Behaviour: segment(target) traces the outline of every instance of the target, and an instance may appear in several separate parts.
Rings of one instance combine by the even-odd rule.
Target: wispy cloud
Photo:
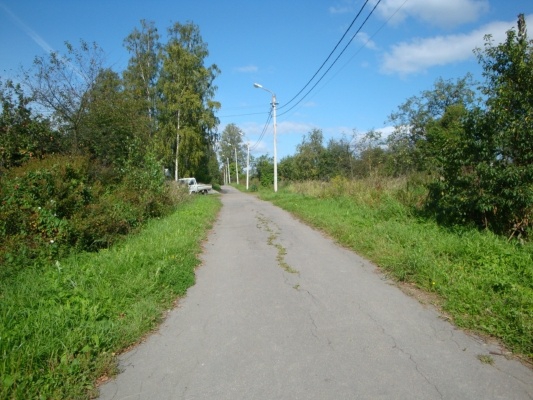
[[[43,38],[32,29],[28,26],[19,18],[4,4],[0,2],[0,9],[3,9],[6,14],[31,38],[35,43],[45,51],[49,53],[53,52],[54,50]]]
[[[432,25],[447,28],[451,28],[466,23],[475,21],[490,8],[488,0],[383,0],[377,8],[378,13],[386,20],[396,13],[390,22],[393,24],[398,24],[411,17]],[[378,0],[373,0],[374,5]]]
[[[342,14],[352,12],[352,7],[350,6],[331,6],[333,7],[329,7],[329,12],[332,14]]]
[[[403,42],[393,45],[390,50],[384,54],[381,69],[382,73],[406,75],[423,72],[432,67],[446,65],[464,61],[474,56],[472,51],[476,48],[482,48],[484,43],[484,36],[490,33],[497,44],[505,39],[505,32],[514,27],[516,22],[511,21],[507,22],[497,21],[483,26],[469,33],[440,36],[429,38],[417,38],[407,42]],[[533,14],[526,16],[529,24],[533,19]]]
[[[366,48],[374,50],[377,49],[376,43],[370,39],[370,37],[367,33],[363,32],[360,32],[356,35],[355,39],[366,47]]]
[[[235,72],[236,71],[240,73],[254,73],[258,71],[258,67],[254,65],[247,65],[249,66],[244,66],[235,68]]]

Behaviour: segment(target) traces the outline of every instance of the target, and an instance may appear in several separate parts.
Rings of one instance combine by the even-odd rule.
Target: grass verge
[[[491,233],[465,229],[457,230],[446,229],[429,220],[417,218],[399,199],[405,197],[405,191],[378,189],[359,185],[355,191],[345,190],[325,194],[321,191],[302,190],[289,187],[275,193],[266,190],[259,193],[262,199],[269,200],[330,235],[341,244],[352,249],[381,267],[396,280],[412,283],[423,290],[436,294],[441,300],[441,306],[458,326],[497,338],[516,354],[531,362],[533,358],[533,245],[512,243]]]
[[[14,278],[0,283],[0,399],[67,399],[89,398],[95,395],[95,384],[98,378],[113,374],[116,363],[116,354],[138,341],[161,321],[165,312],[195,281],[195,268],[199,263],[197,256],[201,249],[201,243],[215,218],[221,204],[217,196],[195,196],[193,200],[180,205],[175,213],[166,218],[152,221],[138,234],[128,238],[113,248],[95,253],[83,253],[56,262],[45,269],[26,269]]]

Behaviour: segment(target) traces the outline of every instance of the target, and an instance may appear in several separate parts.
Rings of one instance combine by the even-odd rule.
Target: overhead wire
[[[359,33],[382,0],[378,0],[368,15],[348,42],[337,57],[319,79],[305,94],[299,101],[287,110],[277,115],[280,116],[285,115],[297,106],[309,95],[330,71],[344,53],[348,47]],[[325,60],[315,73],[294,97],[278,109],[281,109],[287,106],[292,102],[307,88],[329,60],[337,49],[340,44],[344,39],[365,7],[369,0],[366,0],[365,2],[351,23],[333,49]],[[259,138],[250,148],[250,150],[255,150],[265,135],[272,117],[272,108],[269,113],[261,134]],[[367,39],[366,45],[383,27],[402,8],[408,0],[405,0],[402,4],[374,34]],[[254,115],[263,114],[263,112],[256,113],[251,113],[225,116],[223,117],[235,116]],[[353,59],[354,55],[349,60]]]
[[[404,0],[404,2],[389,16],[387,20],[385,20],[375,32],[370,36],[367,39],[364,43],[346,62],[330,79],[328,82],[330,81],[341,71],[349,64],[354,57],[358,55],[362,48],[364,48],[382,29],[389,23],[391,19],[395,17],[396,15],[401,9],[409,0]]]
[[[373,8],[360,26],[352,37],[344,47],[341,52],[336,58],[333,62],[314,85],[305,94],[299,101],[287,110],[278,115],[280,116],[285,115],[293,109],[305,99],[310,93],[322,80],[336,63],[346,50],[366,23],[377,7],[380,4],[381,0],[378,0]]]
[[[261,134],[258,140],[251,146],[250,145],[250,150],[252,150],[252,151],[256,149],[263,138],[267,130],[270,123],[270,121],[272,118],[272,108],[269,113]]]
[[[366,0],[346,30],[333,49],[318,69],[314,74],[296,95],[286,103],[282,106],[278,108],[281,109],[287,106],[299,96],[309,85],[322,69],[332,56],[340,44],[344,39],[362,12],[369,0]]]

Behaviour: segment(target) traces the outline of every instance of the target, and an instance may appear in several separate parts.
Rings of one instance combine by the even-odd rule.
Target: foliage
[[[35,115],[30,106],[31,98],[25,96],[21,86],[10,81],[0,82],[0,100],[2,104],[2,113],[0,119],[0,170],[19,166],[35,157],[40,158],[47,154],[52,154],[62,149],[61,137],[52,128],[49,120],[40,115]]]
[[[122,81],[118,74],[108,69],[102,69],[96,78],[94,84],[87,94],[87,100],[81,123],[79,139],[79,147],[83,149],[84,153],[90,155],[104,165],[113,167],[117,171],[122,170],[128,162],[141,158],[144,151],[141,146],[142,136],[138,134],[138,127],[140,119],[136,111],[136,107],[128,92],[124,91]]]
[[[478,107],[468,112],[464,118],[462,126],[458,123],[461,117],[461,110],[451,110],[435,128],[433,133],[440,133],[440,142],[445,145],[442,149],[442,156],[437,160],[440,167],[438,180],[430,186],[429,206],[441,221],[456,223],[471,223],[488,228],[498,233],[505,233],[522,237],[526,236],[533,223],[533,145],[531,139],[533,128],[533,41],[527,41],[524,22],[522,32],[517,34],[515,30],[508,31],[506,41],[495,46],[487,36],[484,51],[476,50],[487,80],[481,88],[486,99],[484,108]]]
[[[218,155],[223,165],[227,165],[228,161],[233,164],[236,162],[241,165],[241,171],[243,165],[246,165],[246,155],[245,150],[243,147],[243,140],[244,132],[234,124],[230,122],[225,128],[221,135],[219,143],[219,150]],[[237,156],[237,160],[235,160],[235,155]]]
[[[134,28],[132,32],[125,38],[124,45],[131,55],[129,60],[127,69],[123,72],[123,77],[125,88],[132,96],[138,109],[139,114],[143,116],[144,124],[141,125],[143,132],[147,132],[147,137],[151,137],[157,129],[156,119],[157,109],[156,105],[157,91],[156,87],[161,65],[160,54],[161,43],[159,42],[160,36],[154,23],[144,20],[140,21],[140,29]]]
[[[264,187],[269,187],[273,185],[274,181],[274,166],[273,157],[269,157],[268,155],[263,155],[254,160],[254,164],[255,174],[260,183]]]
[[[429,220],[420,219],[415,209],[425,194],[424,186],[408,187],[406,180],[377,178],[351,181],[339,177],[329,182],[314,182],[294,183],[274,193],[268,190],[260,191],[260,196],[295,214],[301,219],[326,232],[339,242],[374,262],[397,280],[414,284],[423,290],[437,294],[442,301],[441,305],[457,325],[498,338],[514,352],[533,360],[533,248],[531,244],[521,245],[515,242],[510,242],[487,231],[480,232],[475,229],[447,229]]]
[[[466,108],[472,107],[477,101],[473,87],[475,83],[471,75],[467,74],[464,78],[460,78],[455,81],[439,79],[435,82],[433,90],[425,90],[418,96],[411,97],[398,107],[398,110],[389,116],[389,121],[393,123],[395,130],[389,137],[387,143],[393,159],[393,174],[397,176],[414,171],[418,171],[432,168],[433,162],[431,155],[424,152],[424,144],[427,139],[427,128],[430,123],[441,118],[449,107],[455,105],[462,105]]]
[[[52,111],[70,144],[72,153],[80,153],[79,137],[83,114],[88,100],[87,95],[94,83],[103,66],[103,50],[95,43],[89,44],[81,39],[79,49],[65,41],[67,53],[64,57],[57,52],[52,52],[46,56],[35,57],[33,69],[24,70],[24,82],[31,94],[32,99],[45,109]]]
[[[212,149],[217,138],[216,129],[218,122],[215,112],[220,108],[220,104],[213,99],[217,88],[213,83],[220,71],[216,65],[205,66],[205,60],[209,55],[207,44],[203,41],[198,27],[191,23],[184,24],[176,23],[168,30],[169,38],[168,43],[162,47],[162,66],[158,82],[158,92],[160,96],[158,115],[159,129],[156,138],[156,152],[165,165],[174,165],[174,169],[179,171],[179,176],[195,176],[202,168],[207,171],[207,167],[210,158],[215,157]]]
[[[308,135],[303,137],[302,142],[297,147],[297,153],[294,162],[296,168],[295,175],[295,180],[304,180],[323,179],[325,178],[324,173],[326,160],[325,159],[325,150],[323,144],[323,134],[321,130],[317,129],[313,129]]]
[[[103,183],[99,178],[98,165],[91,163],[87,157],[56,156],[29,162],[23,167],[10,170],[0,183],[0,255],[2,262],[0,277],[8,276],[33,265],[45,265],[73,251],[94,250],[108,246],[124,235],[141,226],[149,219],[167,214],[180,198],[172,196],[164,184],[161,168],[150,156],[139,166],[128,166],[124,179],[112,185]]]
[[[178,296],[182,296],[194,282],[194,269],[199,263],[197,256],[202,240],[220,208],[220,200],[214,196],[198,196],[183,204],[170,216],[150,222],[139,234],[132,236],[111,249],[93,253],[78,254],[58,261],[43,268],[29,268],[15,277],[0,280],[0,381],[0,399],[32,398],[61,399],[96,398],[96,380],[111,375],[116,371],[116,355],[137,342],[159,323]]]

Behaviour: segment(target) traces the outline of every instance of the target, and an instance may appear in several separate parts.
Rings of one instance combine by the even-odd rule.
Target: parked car
[[[186,185],[188,186],[189,194],[195,193],[198,194],[208,194],[208,192],[212,190],[212,185],[205,184],[201,183],[198,183],[194,177],[190,177],[186,178],[180,178],[179,180],[179,184],[182,185]]]

